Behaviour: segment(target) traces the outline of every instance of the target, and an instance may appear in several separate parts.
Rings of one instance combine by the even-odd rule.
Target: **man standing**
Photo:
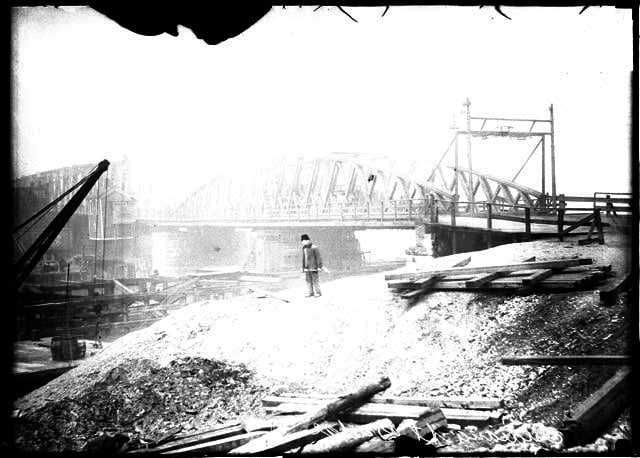
[[[306,297],[314,297],[314,292],[316,297],[322,296],[319,284],[319,270],[323,270],[322,259],[318,247],[312,244],[311,240],[307,234],[303,234],[301,237],[301,241],[303,246],[302,267],[303,272],[306,274],[306,281],[309,293]]]

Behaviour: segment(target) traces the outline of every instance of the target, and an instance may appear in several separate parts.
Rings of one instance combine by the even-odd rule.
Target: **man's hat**
[[[300,241],[301,239],[301,241],[310,240],[309,236],[307,234],[303,234],[301,237]]]

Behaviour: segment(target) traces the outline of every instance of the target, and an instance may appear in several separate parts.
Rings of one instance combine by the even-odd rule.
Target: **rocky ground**
[[[626,292],[608,308],[600,305],[598,291],[521,296],[459,292],[434,292],[411,304],[393,295],[386,287],[384,272],[323,282],[323,297],[304,299],[304,284],[278,293],[291,302],[256,295],[188,305],[151,326],[118,339],[94,358],[16,402],[21,415],[16,419],[17,443],[20,450],[86,450],[105,432],[121,433],[131,449],[173,433],[204,430],[231,419],[265,415],[260,403],[262,396],[287,391],[341,394],[385,374],[391,378],[390,395],[490,396],[505,399],[509,408],[506,424],[492,428],[540,428],[559,425],[564,413],[585,399],[615,372],[615,368],[502,366],[498,357],[507,354],[628,354],[630,319]],[[596,264],[611,264],[620,276],[629,269],[629,242],[624,237],[608,235],[606,245],[578,246],[577,241],[541,241],[501,246],[489,250],[434,259],[418,258],[404,269],[449,267],[464,257],[471,256],[470,266],[513,263],[534,255],[539,260],[590,256]],[[445,451],[503,451],[515,447],[476,437],[473,429],[448,436]],[[629,437],[629,412],[624,413],[605,438],[585,449],[594,452],[607,450],[612,437]],[[520,449],[545,448],[557,451],[557,446],[543,443],[517,445]]]

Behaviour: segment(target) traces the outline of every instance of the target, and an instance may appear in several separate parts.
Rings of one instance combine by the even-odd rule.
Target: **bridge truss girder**
[[[224,176],[218,176],[189,196],[173,213],[173,217],[191,220],[205,220],[235,213],[246,215],[285,212],[292,209],[309,208],[324,209],[342,205],[375,205],[383,201],[417,199],[428,199],[432,196],[441,200],[450,200],[455,197],[450,191],[426,180],[419,181],[411,177],[393,173],[356,159],[328,157],[309,160],[282,161],[270,168],[261,168],[247,172],[242,180]]]

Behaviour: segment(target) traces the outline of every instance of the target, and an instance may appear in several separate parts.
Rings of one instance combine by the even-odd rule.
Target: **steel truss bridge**
[[[255,225],[294,225],[303,223],[407,226],[433,217],[434,211],[481,217],[488,209],[494,214],[524,214],[525,210],[534,214],[552,212],[557,206],[555,163],[553,105],[549,109],[549,119],[539,119],[472,116],[468,99],[464,105],[466,109],[466,127],[455,131],[451,141],[437,163],[426,173],[418,173],[413,170],[399,171],[384,161],[364,155],[349,153],[334,153],[318,158],[288,158],[246,173],[242,180],[220,175],[191,194],[181,205],[169,212],[149,212],[141,215],[141,219],[169,224]],[[481,172],[472,165],[472,144],[478,136],[484,139],[534,139],[534,146],[511,178]],[[517,178],[534,157],[538,157],[540,188],[536,189],[517,183]],[[551,196],[546,191],[548,174],[551,174]],[[485,169],[492,164],[484,164]]]

